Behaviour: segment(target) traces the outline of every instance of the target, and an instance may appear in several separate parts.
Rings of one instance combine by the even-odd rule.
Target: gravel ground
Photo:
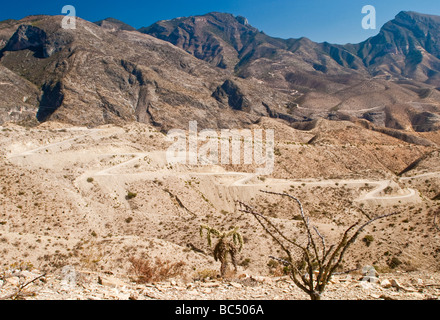
[[[178,279],[149,284],[140,284],[108,275],[89,272],[78,272],[64,269],[58,274],[51,274],[43,275],[39,270],[25,271],[12,270],[4,273],[0,278],[0,299],[54,300],[304,300],[309,298],[287,277],[264,277],[245,275],[229,280],[211,280],[188,282]],[[406,273],[385,274],[370,281],[362,281],[362,275],[346,275],[334,276],[322,298],[324,300],[438,300],[440,293],[440,275],[418,272]]]

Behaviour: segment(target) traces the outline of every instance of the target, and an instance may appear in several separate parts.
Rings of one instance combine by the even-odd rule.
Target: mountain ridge
[[[439,114],[440,97],[438,76],[440,67],[436,51],[439,47],[438,35],[431,30],[438,22],[435,17],[402,12],[382,28],[379,34],[359,44],[346,46],[327,43],[316,43],[307,38],[291,39],[272,38],[249,24],[245,17],[215,12],[204,15],[159,21],[149,27],[135,30],[120,20],[109,18],[93,23],[78,18],[78,30],[63,30],[60,26],[61,16],[35,16],[0,24],[0,39],[6,39],[0,49],[0,64],[30,83],[24,87],[37,86],[41,91],[36,114],[39,121],[56,120],[93,126],[109,122],[128,121],[149,122],[163,129],[187,126],[188,120],[197,120],[205,128],[240,127],[256,123],[262,117],[276,118],[298,128],[304,127],[301,122],[321,118],[335,120],[366,121],[375,126],[415,132],[433,131],[440,128]],[[2,107],[8,115],[33,108],[23,102],[36,93],[30,92],[24,96],[15,92],[8,105]],[[18,117],[4,116],[2,121]],[[425,27],[411,27],[425,22]],[[417,61],[418,51],[423,57]],[[405,37],[392,37],[397,34]]]

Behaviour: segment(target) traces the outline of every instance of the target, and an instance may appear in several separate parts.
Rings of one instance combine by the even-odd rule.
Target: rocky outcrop
[[[43,48],[47,39],[47,36],[45,32],[39,28],[28,25],[21,25],[9,40],[5,47],[4,47],[3,51],[18,51],[28,49],[36,52],[38,55],[43,56]]]
[[[102,20],[94,22],[97,25],[104,28],[108,29],[112,31],[133,31],[137,30],[133,27],[117,19],[111,18],[107,18]]]
[[[43,29],[30,25],[20,25],[17,30],[12,36],[0,53],[0,57],[4,51],[19,51],[28,49],[35,53],[36,57],[43,58],[47,58],[51,56],[73,41],[73,36],[66,32],[58,32],[54,33],[49,36],[47,34]]]
[[[380,127],[373,126],[372,130],[377,131],[386,134],[400,140],[413,144],[424,146],[435,146],[437,145],[433,142],[427,139],[402,131],[395,129]]]
[[[437,114],[433,114],[435,113],[424,111],[426,112],[421,112],[414,115],[411,119],[411,124],[415,131],[420,132],[426,132],[440,130],[440,116]]]
[[[0,125],[7,121],[20,122],[35,119],[38,108],[39,89],[30,82],[1,65],[0,66]]]
[[[44,84],[42,90],[42,94],[37,114],[36,115],[38,121],[42,122],[46,120],[62,105],[64,97],[63,91],[63,87],[61,82],[52,82]]]
[[[39,28],[28,25],[20,25],[5,47],[5,51],[17,51],[21,50],[28,49],[42,48],[45,43],[47,37],[45,32]]]
[[[229,105],[232,109],[242,111],[249,111],[250,107],[250,103],[244,95],[238,86],[234,82],[230,80],[226,80],[223,84],[216,89],[212,95],[216,100],[225,104]]]

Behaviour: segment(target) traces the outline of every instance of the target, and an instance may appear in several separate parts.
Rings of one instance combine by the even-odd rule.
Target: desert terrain
[[[285,233],[302,241],[306,240],[300,221],[294,217],[300,212],[291,202],[259,191],[286,192],[300,198],[311,220],[330,242],[336,241],[350,224],[367,217],[396,212],[395,216],[378,221],[365,229],[344,259],[340,275],[335,275],[327,294],[322,298],[335,299],[381,298],[424,299],[438,297],[438,277],[440,234],[434,223],[440,208],[437,198],[440,188],[440,159],[437,147],[410,144],[352,123],[321,120],[311,130],[298,130],[271,119],[264,119],[257,127],[275,131],[275,167],[272,175],[259,176],[254,173],[255,166],[168,164],[165,152],[172,142],[165,134],[146,124],[130,123],[89,128],[50,122],[27,128],[9,122],[1,127],[0,236],[3,272],[10,275],[2,280],[2,292],[6,293],[13,288],[10,281],[15,273],[46,274],[44,283],[32,284],[26,289],[34,292],[35,299],[60,298],[127,298],[132,295],[138,299],[192,299],[191,292],[199,299],[299,299],[308,298],[283,273],[282,265],[268,256],[284,254],[252,216],[239,211],[235,201],[247,202],[274,221]],[[213,259],[212,249],[198,231],[202,224],[222,230],[238,227],[244,241],[237,272],[230,271],[225,279],[219,279],[220,263]],[[132,259],[167,262],[171,265],[180,263],[181,267],[172,277],[139,284]],[[75,282],[75,291],[62,291],[66,267],[83,280]],[[380,281],[376,283],[362,281],[362,266],[376,267]],[[385,279],[401,282],[395,286],[379,283]],[[344,275],[345,270],[356,270]],[[362,239],[368,235],[369,243]]]
[[[325,299],[439,299],[440,251],[440,16],[403,10],[381,28],[377,35],[356,44],[317,43],[307,38],[287,39],[273,38],[249,24],[247,18],[219,12],[160,21],[138,29],[111,17],[95,22],[76,17],[75,30],[62,26],[64,16],[34,15],[0,22],[0,299],[308,299],[287,275],[306,256],[297,247],[311,245],[310,229],[321,247],[333,248],[352,225],[387,216],[364,227],[349,247],[321,297]],[[221,137],[221,130],[236,130],[230,141],[245,142],[240,130],[265,133],[261,144],[254,140],[251,146],[265,148],[268,171],[262,172],[262,161],[190,162],[195,153],[229,141]],[[192,145],[188,142],[188,161],[177,163],[168,160],[175,141],[170,129],[190,137],[192,122],[198,122],[197,131],[210,130],[208,136]],[[291,258],[256,217],[268,219],[293,249]],[[228,251],[237,268],[221,263],[219,251]],[[312,261],[308,279],[315,277],[317,261]],[[243,161],[247,154],[244,148],[235,153]],[[236,247],[220,240],[230,237]]]

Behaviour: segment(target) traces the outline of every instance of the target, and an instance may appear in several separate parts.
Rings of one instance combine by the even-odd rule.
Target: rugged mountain
[[[378,35],[358,44],[336,45],[328,43],[315,43],[306,38],[294,39],[280,39],[271,37],[251,26],[245,18],[224,13],[211,13],[201,16],[182,18],[158,22],[149,27],[139,29],[139,31],[170,42],[199,58],[218,66],[234,68],[240,74],[245,76],[253,70],[248,70],[251,64],[259,63],[262,58],[281,63],[293,62],[303,71],[316,71],[329,75],[340,75],[344,73],[367,75],[390,75],[403,79],[407,77],[419,81],[440,84],[437,79],[440,68],[440,35],[438,31],[440,26],[440,17],[412,12],[400,12],[394,19],[383,26]],[[223,63],[226,59],[230,63]]]
[[[438,30],[440,29],[440,17],[412,12],[400,12],[395,19],[385,24],[378,35],[369,39],[362,43],[356,46],[357,54],[363,61],[373,75],[379,74],[410,78],[414,80],[433,84],[438,87],[440,83],[440,34]]]
[[[172,128],[187,128],[189,120],[197,120],[202,128],[244,127],[257,122],[264,116],[279,119],[296,128],[307,128],[312,119],[348,120],[407,141],[422,141],[411,133],[440,130],[440,96],[437,72],[440,68],[436,63],[439,50],[438,17],[404,12],[384,26],[378,35],[360,44],[334,45],[327,43],[315,43],[307,38],[293,39],[280,39],[271,37],[251,26],[245,18],[223,13],[211,13],[200,16],[161,21],[138,31],[118,20],[109,18],[93,23],[78,18],[76,31],[61,29],[61,16],[32,16],[18,21],[10,20],[0,22],[0,91],[9,94],[0,104],[1,122],[12,120],[21,121],[35,115],[39,121],[55,120],[92,126],[123,121],[136,121],[154,124],[164,130]],[[415,59],[415,50],[421,52],[422,59]],[[410,131],[402,135],[395,130]]]
[[[330,119],[343,119],[362,118],[372,122],[376,125],[399,129],[408,129],[418,131],[426,131],[437,130],[440,126],[438,115],[440,98],[438,72],[440,72],[440,61],[438,57],[440,42],[438,30],[440,17],[426,15],[410,12],[401,12],[391,21],[384,25],[379,34],[359,44],[335,45],[327,43],[315,43],[307,38],[293,39],[283,39],[273,38],[250,26],[244,18],[222,13],[211,13],[201,16],[160,21],[147,28],[141,28],[139,31],[170,42],[199,58],[217,66],[228,69],[244,79],[257,79],[263,84],[292,96],[291,111],[300,112],[308,118],[323,117]]]
[[[260,32],[255,28],[249,25],[247,21],[244,17],[235,17],[231,14],[213,12],[206,15],[186,18],[179,18],[171,20],[160,21],[148,27],[139,29],[140,32],[148,34],[160,39],[168,41],[190,53],[196,57],[221,68],[233,68],[241,59],[241,55],[251,43],[255,42],[259,36]],[[271,38],[260,35],[266,41]]]
[[[1,64],[7,73],[13,74],[7,82],[1,84],[1,90],[18,82],[19,77],[27,89],[8,104],[2,101],[2,108],[14,106],[18,108],[27,106],[22,95],[33,97],[34,109],[38,106],[37,119],[42,122],[49,119],[78,124],[96,125],[124,121],[137,121],[154,124],[164,130],[171,128],[187,128],[189,120],[197,120],[201,128],[236,127],[255,123],[262,115],[268,115],[268,109],[263,103],[277,107],[289,102],[289,96],[268,88],[264,88],[255,81],[247,81],[234,77],[231,73],[211,66],[169,43],[138,32],[126,31],[120,28],[106,28],[78,18],[76,30],[61,29],[61,16],[42,16],[32,20],[32,24],[16,21],[16,30],[0,52]],[[213,95],[225,82],[234,84],[226,95],[245,95],[250,107],[241,112],[235,104],[216,99]],[[41,94],[36,105],[36,89]]]
[[[111,18],[108,18],[94,22],[97,25],[107,29],[116,30],[123,31],[121,30],[129,31],[133,31],[137,30],[133,27],[117,19]]]

